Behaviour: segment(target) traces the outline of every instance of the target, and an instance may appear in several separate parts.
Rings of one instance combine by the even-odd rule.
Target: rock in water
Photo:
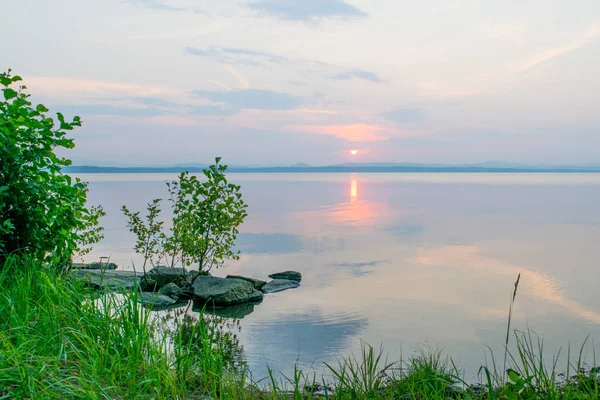
[[[87,282],[91,286],[98,289],[102,289],[112,291],[132,290],[136,287],[136,283],[139,285],[142,279],[142,274],[131,271],[96,270],[90,269],[83,270],[80,269],[71,271],[69,276],[81,279]]]
[[[71,267],[73,268],[71,269],[80,269],[101,270],[116,270],[118,266],[114,263],[109,263],[93,262],[91,263],[73,263]]]
[[[278,292],[289,289],[296,288],[300,286],[299,282],[295,280],[283,279],[274,279],[271,281],[266,283],[262,288],[262,292],[266,294]]]
[[[168,283],[160,289],[160,294],[171,298],[175,300],[178,300],[182,294],[183,290],[178,286],[174,283]]]
[[[183,268],[174,268],[163,266],[157,266],[148,271],[144,277],[148,287],[144,290],[157,290],[170,283],[174,283],[179,285],[185,282],[189,279],[189,273]]]
[[[302,277],[300,272],[294,271],[284,271],[286,272],[273,273],[275,274],[268,275],[268,277],[274,279],[278,279],[291,280],[300,282]]]
[[[164,295],[156,293],[143,292],[139,292],[138,295],[137,301],[145,305],[156,307],[163,307],[172,305],[176,303],[176,300]]]
[[[259,290],[267,283],[264,281],[260,280],[241,276],[233,275],[227,275],[226,278],[231,279],[239,279],[247,281],[253,284],[254,288],[258,290]]]
[[[194,300],[201,304],[209,303],[218,306],[223,306],[248,302],[254,302],[262,300],[263,294],[255,289],[253,284],[245,280],[238,279],[203,276],[198,276],[193,284]]]

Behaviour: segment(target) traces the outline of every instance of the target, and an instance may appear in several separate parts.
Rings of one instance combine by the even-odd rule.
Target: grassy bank
[[[136,303],[136,293],[126,293],[125,298],[93,293],[78,282],[61,277],[53,269],[43,268],[35,262],[11,258],[0,271],[0,399],[205,399],[276,399],[280,398],[311,399],[318,388],[323,396],[333,399],[501,399],[600,399],[597,369],[581,370],[581,353],[564,355],[572,360],[565,371],[558,371],[556,358],[545,359],[542,343],[529,333],[509,333],[517,348],[515,354],[506,354],[508,373],[504,373],[504,354],[481,369],[479,385],[462,381],[460,372],[439,353],[429,353],[397,363],[386,363],[383,353],[365,345],[361,354],[343,359],[336,364],[327,366],[335,378],[324,387],[316,383],[318,377],[299,370],[283,380],[275,378],[276,371],[260,390],[248,377],[243,364],[235,360],[235,339],[223,332],[218,322],[209,318],[194,320],[184,317],[171,324],[174,329],[164,330],[151,312]]]

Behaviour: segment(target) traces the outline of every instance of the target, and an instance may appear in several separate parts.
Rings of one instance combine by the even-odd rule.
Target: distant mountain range
[[[463,164],[456,165],[448,164],[396,163],[391,162],[371,163],[345,163],[326,166],[314,166],[303,163],[280,166],[254,166],[230,165],[227,171],[242,173],[276,173],[291,172],[303,173],[312,172],[317,173],[354,172],[600,172],[600,164],[552,165],[534,165],[514,163],[499,161],[488,161],[483,163]],[[123,167],[89,166],[71,166],[64,169],[67,173],[177,173],[185,171],[194,172],[200,172],[209,165],[193,163],[191,164],[178,164],[171,166]]]

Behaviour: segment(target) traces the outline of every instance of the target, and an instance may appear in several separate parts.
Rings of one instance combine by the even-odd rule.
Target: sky
[[[501,160],[509,162],[556,164],[600,163],[600,0],[527,0],[481,1],[467,0],[103,0],[0,0],[3,17],[0,27],[0,43],[0,70],[10,69],[22,76],[33,99],[69,116],[80,115],[84,125],[73,133],[77,147],[67,154],[78,165],[162,165],[211,162],[217,155],[232,165],[283,165],[301,162],[318,165],[352,162],[468,163]]]

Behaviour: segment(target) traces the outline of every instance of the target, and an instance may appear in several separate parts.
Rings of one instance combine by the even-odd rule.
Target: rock
[[[231,279],[239,279],[247,281],[253,284],[254,288],[258,290],[259,290],[267,283],[264,281],[260,280],[241,276],[233,275],[227,275],[226,278]]]
[[[262,300],[263,294],[255,289],[252,283],[239,279],[231,279],[206,276],[198,276],[193,284],[194,300],[201,304],[207,303],[218,306],[223,306],[243,303],[248,302],[254,302]]]
[[[168,296],[156,293],[143,292],[139,292],[137,300],[138,302],[148,306],[155,307],[164,307],[174,305],[177,301]]]
[[[137,284],[139,285],[142,279],[142,275],[133,271],[96,270],[92,269],[79,269],[71,271],[70,276],[86,281],[91,286],[95,288],[113,291],[120,291],[125,289],[129,290],[133,290]]]
[[[275,273],[267,276],[270,278],[275,279],[280,279],[291,280],[300,282],[302,277],[300,272],[294,271],[287,271],[283,272]]]
[[[116,270],[118,266],[114,263],[106,263],[94,262],[92,263],[73,263],[71,267],[73,268],[71,269],[100,270]]]
[[[212,274],[208,271],[190,270],[189,269],[189,274],[192,278],[192,279],[198,276],[212,276]]]
[[[295,280],[283,279],[273,279],[272,281],[268,282],[262,287],[261,291],[265,294],[278,292],[283,291],[289,289],[296,288],[300,286],[299,282]]]
[[[148,271],[144,277],[144,280],[146,284],[144,290],[155,291],[170,283],[174,283],[179,285],[187,281],[189,278],[188,272],[183,268],[174,268],[163,266],[157,266]]]
[[[175,300],[179,299],[183,292],[183,290],[178,286],[174,283],[168,283],[160,289],[159,293],[162,295],[169,297]]]
[[[180,286],[181,292],[179,295],[179,299],[182,300],[184,299],[189,300],[193,298],[193,289],[190,283],[186,282]]]

